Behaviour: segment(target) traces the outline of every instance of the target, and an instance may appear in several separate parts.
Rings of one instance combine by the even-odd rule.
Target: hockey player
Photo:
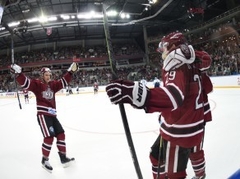
[[[11,64],[11,72],[16,73],[16,79],[23,89],[31,91],[36,95],[37,118],[38,122],[43,135],[42,152],[42,162],[41,160],[42,165],[47,171],[52,172],[53,169],[49,162],[49,156],[52,146],[54,138],[55,137],[57,141],[56,142],[57,147],[60,160],[64,167],[67,167],[71,164],[69,163],[75,159],[66,157],[66,150],[65,135],[64,130],[62,126],[57,118],[57,114],[55,97],[55,93],[62,89],[66,87],[71,80],[72,76],[72,73],[77,71],[78,67],[77,63],[72,63],[67,72],[60,80],[51,80],[52,74],[51,69],[44,67],[41,70],[41,80],[37,79],[31,79],[27,77],[22,73],[22,69],[19,65],[15,64]]]
[[[146,86],[147,84],[147,82],[145,78],[143,76],[142,79],[140,81],[142,84]]]
[[[78,84],[76,88],[77,94],[79,94],[79,86]]]
[[[116,80],[107,85],[106,90],[108,96],[113,104],[128,103],[138,109],[143,109],[148,113],[161,112],[160,134],[151,148],[150,158],[152,165],[153,178],[167,179],[182,179],[186,178],[186,170],[191,151],[195,146],[199,146],[203,138],[205,121],[204,120],[204,111],[201,73],[195,65],[195,53],[193,47],[187,44],[187,42],[182,33],[177,32],[173,32],[164,37],[159,44],[160,50],[163,60],[162,77],[163,85],[158,88],[154,88],[150,89],[140,83],[124,80]]]
[[[195,51],[196,57],[195,63],[196,67],[200,70],[201,74],[202,84],[203,100],[204,108],[204,119],[205,123],[211,121],[212,121],[212,116],[210,106],[208,99],[208,94],[213,91],[213,86],[211,81],[208,75],[207,76],[207,71],[210,67],[212,61],[211,58],[208,53],[207,53],[203,51]],[[202,141],[199,146],[196,146],[192,149],[190,154],[190,158],[195,175],[196,176],[191,179],[204,179],[206,175],[205,170],[205,157],[203,147],[203,143],[204,139],[203,137]]]
[[[29,103],[29,99],[28,90],[24,89],[23,88],[23,93],[25,101],[25,104],[28,104]]]
[[[155,88],[161,87],[160,86],[160,81],[156,76],[153,81],[154,87]]]
[[[98,92],[98,87],[99,89],[98,84],[97,80],[96,79],[93,84],[94,94],[97,94]]]
[[[68,87],[69,96],[71,94],[73,94],[72,88],[70,84]]]

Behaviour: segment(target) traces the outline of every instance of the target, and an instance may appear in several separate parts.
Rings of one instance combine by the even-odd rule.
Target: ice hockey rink
[[[137,179],[137,177],[131,157],[124,130],[121,117],[118,106],[111,104],[105,92],[99,92],[96,96],[92,93],[86,94],[75,94],[68,96],[64,95],[56,97],[57,104],[58,118],[65,129],[67,149],[67,155],[70,157],[75,157],[76,161],[68,168],[63,168],[60,163],[56,148],[55,141],[50,155],[50,162],[53,167],[53,172],[49,173],[41,167],[41,153],[42,135],[37,122],[35,104],[35,97],[31,98],[29,104],[25,104],[24,99],[20,98],[23,109],[19,109],[17,98],[0,98],[0,105],[1,116],[0,121],[0,136],[1,140],[0,149],[0,179],[64,179]],[[240,88],[215,89],[209,96],[210,103],[213,114],[213,121],[207,124],[204,145],[206,161],[206,167],[207,179],[226,179],[237,170],[240,168],[240,115],[239,111],[240,97]],[[158,113],[147,114],[142,110],[133,109],[130,105],[125,105],[126,112],[134,144],[142,174],[144,179],[152,179],[151,164],[149,160],[149,151],[158,134]],[[187,179],[193,177],[193,171],[189,162],[187,170],[188,174]]]

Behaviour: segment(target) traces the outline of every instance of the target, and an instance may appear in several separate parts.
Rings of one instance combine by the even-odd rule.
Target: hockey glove
[[[22,72],[22,69],[19,65],[13,64],[10,66],[10,72],[13,73],[18,74]]]
[[[72,72],[77,72],[78,70],[78,63],[74,62],[70,65],[70,66],[67,71]]]
[[[116,80],[107,85],[106,88],[107,95],[109,96],[110,100],[113,104],[128,103],[135,107],[139,109],[144,108],[148,100],[149,94],[149,90],[146,86],[139,82],[135,82],[124,80]]]

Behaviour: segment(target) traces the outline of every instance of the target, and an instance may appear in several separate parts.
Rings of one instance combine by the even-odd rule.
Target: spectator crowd
[[[32,63],[50,62],[53,66],[57,61],[64,60],[71,60],[74,58],[87,59],[92,59],[91,63],[85,63],[89,65],[81,67],[74,77],[73,81],[70,85],[73,87],[84,87],[93,85],[94,81],[98,81],[99,85],[106,85],[111,79],[111,71],[109,63],[105,62],[104,65],[98,61],[99,57],[101,60],[103,57],[108,58],[106,46],[102,45],[98,45],[89,47],[84,47],[77,45],[73,46],[64,46],[56,49],[50,48],[15,53],[15,62],[20,65]],[[195,49],[199,49],[204,50],[210,54],[212,58],[212,65],[208,72],[210,76],[231,75],[240,74],[240,68],[239,35],[237,32],[240,28],[240,23],[236,23],[233,25],[228,23],[226,24],[222,24],[194,34],[187,34],[186,36],[189,43],[193,45]],[[145,58],[144,51],[135,43],[118,43],[113,45],[114,53],[121,61],[121,57],[125,59],[123,64],[119,63],[117,70],[119,78],[123,79],[140,80],[143,78],[149,81],[153,81],[155,77],[161,78],[161,71],[162,65],[161,54],[156,52],[160,38],[157,36],[155,40],[152,36],[148,42],[148,54],[149,64]],[[0,70],[0,91],[15,91],[14,79],[11,74]],[[11,59],[10,55],[0,55],[0,69],[10,64],[11,63]],[[39,67],[34,67],[27,72],[27,75],[34,78],[39,77]],[[65,71],[60,68],[53,68],[53,79],[58,79]],[[143,61],[134,59],[136,61],[130,64],[130,58],[140,54]],[[125,58],[129,56],[129,60]]]

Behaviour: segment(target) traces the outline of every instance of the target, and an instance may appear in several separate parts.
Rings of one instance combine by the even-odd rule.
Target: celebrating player
[[[60,160],[64,167],[68,167],[74,158],[68,158],[66,155],[66,150],[65,135],[64,130],[62,126],[57,118],[57,114],[55,97],[55,93],[64,88],[68,85],[72,77],[72,73],[77,71],[78,67],[77,63],[72,63],[67,72],[60,80],[51,80],[52,74],[51,70],[45,67],[41,69],[41,80],[35,79],[31,79],[25,76],[22,72],[22,68],[16,64],[11,64],[11,72],[17,74],[16,80],[20,84],[23,89],[31,91],[35,94],[36,98],[37,110],[37,119],[41,130],[43,135],[42,152],[42,162],[41,160],[42,165],[47,171],[51,172],[53,169],[49,162],[49,155],[52,147],[54,136],[57,140],[56,144],[59,152],[58,152]]]
[[[158,49],[162,54],[163,63],[162,76],[163,85],[158,88],[154,88],[150,89],[138,82],[134,82],[125,80],[116,80],[107,85],[106,90],[108,96],[113,104],[128,103],[138,109],[143,109],[148,113],[161,112],[160,134],[151,148],[150,158],[152,165],[153,179],[159,178],[163,179],[167,178],[172,179],[182,179],[186,178],[186,170],[191,151],[197,146],[201,144],[203,138],[205,121],[204,118],[204,102],[202,84],[201,72],[197,67],[195,63],[195,52],[192,46],[188,44],[182,33],[177,32],[173,32],[162,38]],[[205,173],[198,178],[204,179]]]
[[[144,85],[147,85],[147,79],[146,81],[145,77],[141,77],[143,78],[139,81]]]
[[[160,86],[160,81],[156,76],[153,81],[154,87],[155,88],[161,87]]]
[[[29,103],[29,99],[28,90],[24,89],[23,88],[23,93],[25,101],[25,104],[28,104]]]
[[[207,71],[210,67],[212,59],[211,58],[208,53],[207,53],[203,51],[195,51],[196,56],[195,63],[196,67],[200,70],[201,74],[202,84],[203,100],[204,110],[204,121],[205,123],[211,121],[212,121],[212,116],[210,106],[208,99],[208,94],[213,91],[213,86],[211,81],[208,75],[207,76]],[[203,144],[204,138],[202,138],[202,142],[198,145],[191,149],[190,158],[195,175],[192,179],[204,179],[206,174],[205,173],[205,156],[203,148]]]
[[[97,80],[95,80],[93,84],[94,95],[95,94],[99,93],[98,92],[99,85],[98,84]]]

